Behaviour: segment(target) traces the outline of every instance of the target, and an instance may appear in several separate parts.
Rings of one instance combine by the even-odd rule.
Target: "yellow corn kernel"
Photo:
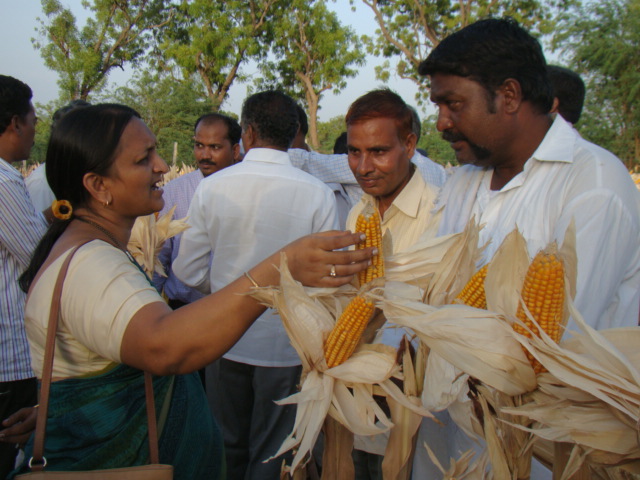
[[[365,233],[366,237],[365,241],[358,244],[355,248],[360,249],[371,247],[376,247],[379,253],[371,259],[371,263],[366,270],[359,272],[358,277],[361,286],[373,280],[384,276],[384,262],[382,248],[382,237],[380,221],[380,217],[378,211],[374,207],[369,214],[361,213],[356,220],[356,231]]]
[[[536,322],[532,323],[521,304],[518,309],[516,316],[530,328],[532,332],[539,336],[538,327],[542,328],[557,344],[562,336],[561,327],[564,310],[565,293],[564,282],[564,263],[554,254],[539,252],[531,263],[527,272],[522,289],[522,296],[524,303]],[[544,372],[544,367],[531,356],[529,352],[525,351],[536,373]],[[513,328],[517,332],[531,338],[531,334],[519,325],[514,324]]]
[[[366,326],[373,315],[375,308],[374,303],[361,296],[356,296],[347,306],[340,316],[326,341],[324,350],[327,365],[331,368],[340,364],[347,360],[353,353],[361,338]]]
[[[457,295],[455,300],[457,300],[465,305],[481,309],[487,309],[486,293],[485,291],[484,282],[487,274],[488,264],[486,264],[481,269],[476,272],[458,295]]]

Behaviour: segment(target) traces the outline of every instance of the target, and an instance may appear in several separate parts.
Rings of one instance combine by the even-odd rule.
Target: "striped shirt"
[[[288,151],[292,165],[309,173],[325,183],[340,183],[348,195],[351,202],[351,207],[355,206],[363,193],[354,176],[349,166],[347,154],[324,154],[298,149],[292,149]],[[416,166],[426,183],[440,188],[444,183],[447,177],[444,167],[423,156],[416,151],[411,160]]]
[[[24,306],[26,295],[19,287],[17,281],[20,274],[26,269],[35,248],[48,226],[42,213],[36,211],[31,201],[21,174],[7,162],[0,158],[0,331],[0,383],[34,377],[31,367],[29,348],[24,327]]]

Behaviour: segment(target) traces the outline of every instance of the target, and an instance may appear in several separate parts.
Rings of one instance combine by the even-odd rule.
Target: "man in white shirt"
[[[370,91],[356,100],[350,107],[346,115],[348,161],[353,174],[364,192],[360,200],[350,211],[347,220],[347,229],[354,231],[358,215],[370,204],[377,208],[380,215],[383,235],[391,235],[392,254],[414,245],[425,230],[431,218],[431,211],[438,193],[438,188],[425,182],[412,160],[415,152],[417,137],[414,131],[414,112],[398,95],[387,89]],[[356,436],[354,444],[354,462],[357,480],[382,479],[382,461],[389,435],[381,434],[369,437]],[[401,329],[382,329],[379,341],[398,348],[402,333]]]
[[[18,278],[28,265],[32,254],[47,226],[44,216],[34,208],[26,189],[22,175],[10,164],[28,159],[33,144],[37,119],[31,100],[33,91],[26,84],[12,77],[0,75],[0,267],[2,271],[0,278],[0,422],[24,407],[31,407],[37,403],[37,381],[31,368],[30,355],[24,324],[24,306],[26,295],[18,286]],[[16,439],[3,433],[0,443],[0,478],[4,478],[13,469],[17,452]],[[17,419],[4,423],[1,427],[10,427]]]
[[[250,96],[245,100],[241,115],[242,139],[246,154],[243,161],[202,180],[193,198],[189,212],[190,229],[184,231],[179,254],[173,266],[174,272],[182,281],[204,292],[216,291],[240,276],[254,264],[301,236],[338,227],[334,193],[320,181],[291,165],[287,151],[298,129],[298,120],[294,100],[280,92],[268,91]],[[214,413],[222,426],[225,443],[228,477],[236,479],[279,479],[282,457],[262,463],[274,454],[293,427],[296,408],[273,403],[295,392],[300,373],[300,359],[290,343],[279,317],[268,309],[254,324],[231,350],[215,366],[216,382],[212,387],[216,394],[212,404]]]
[[[437,127],[451,144],[462,167],[457,168],[442,189],[437,208],[443,211],[439,234],[459,233],[473,215],[483,227],[479,244],[490,241],[480,263],[488,262],[507,234],[517,226],[524,235],[531,256],[553,240],[561,242],[571,221],[576,225],[578,269],[576,306],[590,326],[598,329],[636,325],[640,295],[640,196],[622,162],[611,153],[586,141],[559,114],[554,120],[549,114],[553,99],[544,56],[539,43],[513,20],[488,19],[477,22],[451,35],[437,46],[419,68],[420,74],[430,76],[431,99],[439,108]],[[450,428],[440,428],[425,419],[418,443],[441,447],[440,462],[447,465],[450,457],[457,458],[469,445]],[[422,448],[417,448],[413,478],[436,478],[441,475]],[[532,478],[542,478],[535,470]]]

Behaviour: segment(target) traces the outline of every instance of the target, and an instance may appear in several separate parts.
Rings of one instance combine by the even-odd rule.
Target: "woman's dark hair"
[[[491,18],[478,21],[450,35],[439,44],[419,66],[418,70],[421,75],[445,74],[466,77],[481,84],[488,93],[489,98],[493,101],[495,93],[505,80],[512,78],[519,82],[523,97],[534,105],[540,113],[548,113],[551,108],[553,100],[552,89],[547,73],[546,62],[540,43],[514,20],[510,18],[498,19]]]
[[[46,174],[48,183],[57,199],[70,201],[73,209],[86,206],[89,199],[89,192],[84,188],[83,179],[86,173],[95,173],[99,175],[107,175],[114,162],[121,136],[132,118],[140,118],[139,114],[129,107],[117,104],[100,104],[73,110],[63,116],[52,131],[46,154]],[[19,280],[20,286],[26,293],[39,269],[45,261],[55,243],[73,219],[73,215],[69,220],[54,220],[36,248],[28,267]]]

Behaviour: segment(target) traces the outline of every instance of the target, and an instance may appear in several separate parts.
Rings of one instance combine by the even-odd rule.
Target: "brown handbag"
[[[150,464],[146,465],[129,467],[88,471],[45,471],[46,461],[44,454],[44,445],[46,430],[46,422],[48,411],[56,335],[61,298],[62,288],[71,259],[84,243],[75,247],[65,260],[62,266],[54,288],[51,305],[46,342],[40,396],[40,403],[37,416],[35,432],[33,455],[29,461],[31,472],[18,475],[14,478],[33,480],[45,479],[106,480],[173,480],[173,466],[169,465],[159,464],[158,440],[152,379],[150,373],[144,372],[147,414]]]

